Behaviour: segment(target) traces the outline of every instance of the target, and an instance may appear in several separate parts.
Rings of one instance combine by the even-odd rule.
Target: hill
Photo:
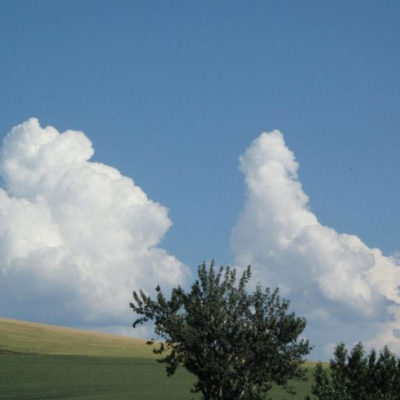
[[[177,374],[167,378],[164,366],[155,362],[151,347],[146,345],[144,340],[44,324],[6,319],[0,318],[0,400],[64,399],[85,400],[128,400],[134,398],[140,400],[175,400],[200,399],[199,395],[191,395],[189,391],[195,378],[183,368],[178,368]],[[296,396],[288,396],[282,388],[274,387],[269,394],[275,400],[293,399],[300,400],[308,393],[312,379],[307,382],[293,382],[297,392]],[[312,363],[307,363],[310,377]]]
[[[182,368],[171,378],[167,378],[164,366],[155,362],[151,347],[146,345],[144,340],[44,324],[6,319],[0,318],[0,400],[64,399],[85,400],[128,400],[134,398],[140,400],[186,400],[189,395],[189,390],[193,383],[193,377]],[[198,395],[189,398],[199,399]]]
[[[5,353],[39,354],[46,355],[70,355],[98,357],[154,358],[151,347],[145,344],[146,340],[120,336],[64,327],[0,318],[0,352]]]

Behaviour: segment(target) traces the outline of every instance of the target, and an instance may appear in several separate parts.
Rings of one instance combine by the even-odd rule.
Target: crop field
[[[153,400],[166,399],[185,399],[196,398],[187,391],[193,380],[189,375],[182,372],[167,379],[163,368],[152,359],[105,357],[65,356],[43,355],[2,355],[0,369],[0,385],[1,391],[0,398],[5,400],[20,399],[108,399],[112,400],[139,399]]]
[[[123,400],[127,399],[146,400],[178,400],[201,399],[199,395],[191,394],[189,390],[195,379],[181,367],[173,377],[167,377],[163,365],[156,362],[149,346],[142,340],[32,323],[0,319],[0,400],[76,399],[89,400],[96,399]],[[309,390],[310,382],[294,382],[298,394],[293,396],[289,395],[279,388],[274,388],[269,394],[274,400],[293,399],[303,399]]]

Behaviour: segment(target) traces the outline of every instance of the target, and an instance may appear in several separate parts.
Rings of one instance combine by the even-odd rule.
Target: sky
[[[399,204],[400,94],[400,6],[398,2],[242,1],[16,1],[3,1],[0,7],[0,139],[4,141],[0,153],[1,194],[0,200],[0,316],[126,333],[134,317],[126,306],[131,291],[139,286],[149,291],[160,282],[167,288],[191,282],[201,261],[215,259],[216,263],[241,267],[251,262],[256,279],[265,285],[278,285],[300,315],[307,316],[307,333],[315,347],[313,357],[328,358],[334,343],[342,340],[351,345],[360,340],[378,348],[387,343],[400,354],[399,244],[400,228]]]

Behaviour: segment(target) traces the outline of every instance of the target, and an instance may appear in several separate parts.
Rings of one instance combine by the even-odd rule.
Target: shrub
[[[400,359],[390,352],[387,346],[380,352],[378,358],[374,349],[366,356],[362,343],[358,343],[349,354],[344,344],[342,343],[335,348],[334,357],[330,362],[329,368],[325,368],[320,362],[316,367],[314,371],[314,383],[312,387],[312,396],[305,399],[332,400],[400,400]]]

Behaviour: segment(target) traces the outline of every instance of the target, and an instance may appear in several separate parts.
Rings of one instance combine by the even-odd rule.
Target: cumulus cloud
[[[187,270],[176,258],[157,246],[171,225],[166,208],[148,198],[143,190],[134,183],[132,179],[122,176],[117,169],[90,160],[94,152],[91,142],[82,132],[69,130],[60,134],[54,127],[41,127],[37,119],[31,119],[13,128],[4,139],[0,157],[0,173],[3,179],[3,187],[0,191],[0,314],[4,316],[89,327],[130,326],[133,316],[128,306],[132,290],[140,288],[151,291],[158,282],[167,287],[184,282]]]
[[[357,236],[337,232],[332,228],[322,225],[310,208],[310,204],[298,178],[298,164],[293,153],[287,148],[282,134],[278,131],[261,134],[250,146],[240,159],[240,169],[244,175],[247,188],[247,196],[244,208],[232,233],[231,243],[236,263],[242,266],[252,264],[255,279],[271,286],[279,286],[284,295],[291,299],[294,308],[308,319],[307,333],[316,347],[316,354],[321,354],[321,348],[331,349],[333,342],[344,340],[350,345],[361,339],[378,348],[389,343],[393,350],[400,353],[400,266],[394,257],[385,257],[379,249],[369,248]]]

